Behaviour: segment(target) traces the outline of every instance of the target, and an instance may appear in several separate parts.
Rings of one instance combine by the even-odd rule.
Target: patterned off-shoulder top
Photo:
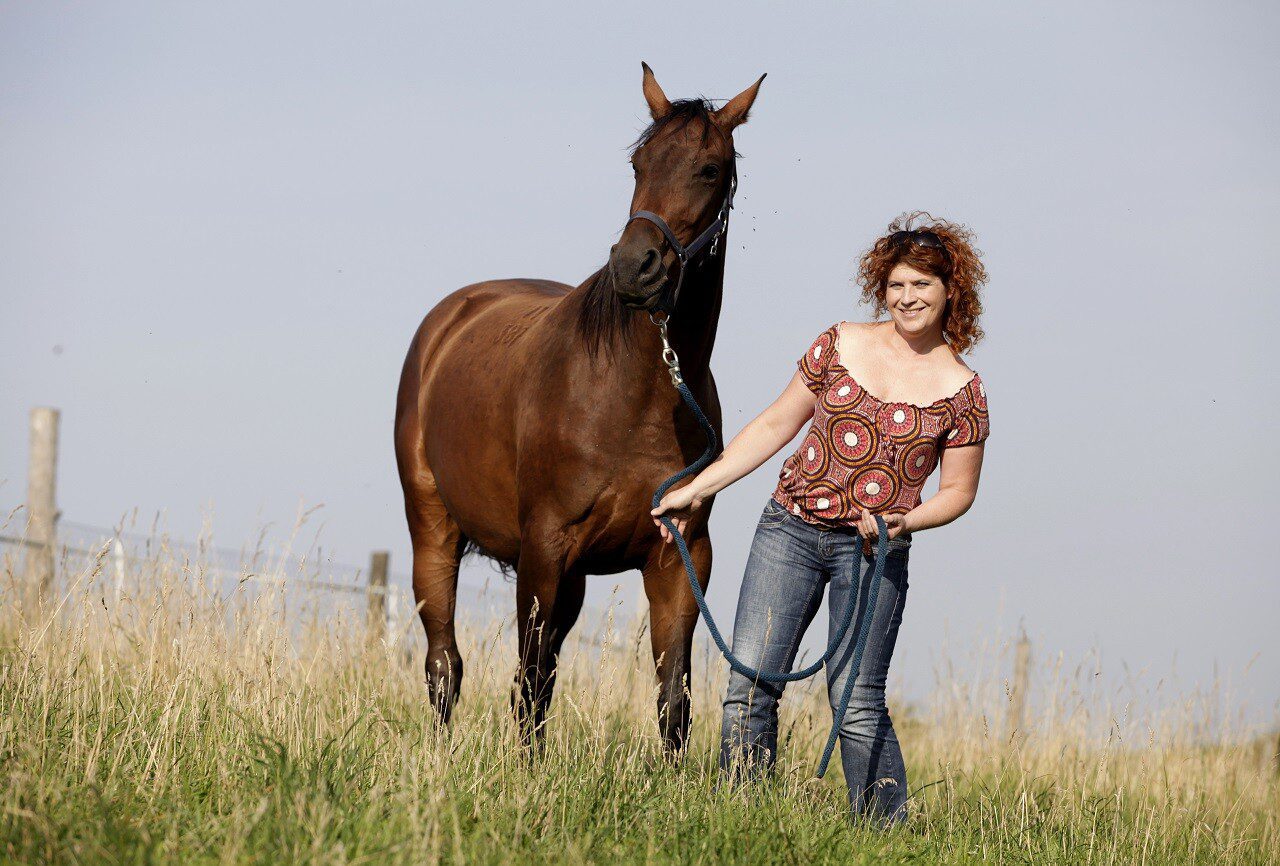
[[[772,498],[803,520],[819,525],[853,526],[864,508],[873,513],[905,513],[920,504],[923,485],[936,467],[944,448],[975,444],[989,437],[989,424],[985,386],[976,372],[960,390],[927,406],[882,401],[860,386],[835,356],[839,322],[822,331],[797,364],[807,386],[817,397],[813,420],[797,451],[785,460]]]

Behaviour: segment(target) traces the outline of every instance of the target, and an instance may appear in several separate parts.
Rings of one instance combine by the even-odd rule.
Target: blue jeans
[[[760,518],[747,562],[736,613],[732,650],[746,666],[773,673],[792,670],[801,637],[819,609],[823,587],[829,582],[830,634],[836,634],[851,592],[858,592],[852,627],[826,667],[828,695],[834,718],[845,686],[875,557],[865,555],[857,530],[825,529],[802,521],[770,497]],[[905,603],[910,534],[892,538],[861,664],[847,712],[840,726],[840,754],[852,810],[892,824],[905,818],[907,783],[901,750],[885,703],[885,683]],[[773,767],[777,748],[777,707],[784,685],[752,680],[731,670],[723,711],[720,768],[732,777],[755,777]]]

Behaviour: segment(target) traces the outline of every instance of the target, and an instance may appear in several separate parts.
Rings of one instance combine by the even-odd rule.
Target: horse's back
[[[470,328],[486,323],[492,318],[500,321],[530,310],[552,305],[573,289],[569,285],[547,280],[523,279],[505,279],[476,283],[453,291],[439,302],[426,314],[413,339],[407,361],[416,360],[427,366],[443,347]]]
[[[473,341],[482,342],[485,334],[500,341],[504,329],[510,330],[522,320],[535,318],[573,289],[565,284],[546,280],[524,279],[505,279],[477,283],[452,291],[427,313],[412,339],[402,372],[400,395],[401,410],[407,410],[416,394],[432,377],[433,370],[442,359]]]

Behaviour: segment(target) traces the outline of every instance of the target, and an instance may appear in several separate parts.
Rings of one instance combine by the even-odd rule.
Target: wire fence
[[[209,537],[192,540],[176,538],[156,524],[141,532],[128,522],[113,528],[62,520],[57,523],[54,592],[68,592],[73,585],[108,604],[118,604],[134,578],[162,567],[182,576],[193,589],[230,603],[234,595],[251,604],[261,592],[273,592],[293,626],[323,618],[365,624],[375,612],[384,619],[378,630],[408,655],[424,643],[408,574],[390,573],[384,586],[370,583],[370,568],[341,562],[316,543],[300,544],[296,535],[282,542],[270,542],[265,531],[239,549],[215,545]],[[494,569],[493,579],[478,583],[459,579],[457,591],[457,616],[460,621],[514,627],[514,586]],[[586,648],[618,647],[622,641],[612,626],[612,610],[584,609],[574,643]],[[11,575],[23,574],[25,554],[41,545],[13,531],[12,525],[0,527],[0,569]]]

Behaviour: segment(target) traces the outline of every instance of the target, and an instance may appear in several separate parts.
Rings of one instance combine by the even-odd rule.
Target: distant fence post
[[[382,641],[386,633],[387,591],[389,564],[389,551],[376,551],[371,554],[369,574],[368,615],[371,639]]]
[[[1014,673],[1011,685],[1008,724],[1008,735],[1012,738],[1024,732],[1026,708],[1026,698],[1029,687],[1029,673],[1031,646],[1029,639],[1023,629],[1015,645]]]
[[[118,604],[122,596],[125,573],[125,554],[123,544],[118,536],[114,541],[113,547],[115,574],[114,601]]]
[[[29,467],[28,471],[26,540],[24,570],[28,587],[37,597],[47,598],[53,590],[56,539],[56,526],[58,515],[56,504],[56,471],[60,414],[58,409],[46,407],[35,407],[30,413]]]

